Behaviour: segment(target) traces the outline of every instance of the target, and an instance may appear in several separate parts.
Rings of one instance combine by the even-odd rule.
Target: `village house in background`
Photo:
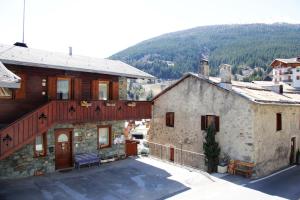
[[[283,59],[275,59],[271,64],[271,65],[273,68],[273,82],[276,83],[283,82],[288,84],[295,88],[300,88],[300,56],[299,56],[295,58]]]
[[[203,169],[206,169],[203,153],[203,144],[205,136],[205,131],[210,124],[216,126],[216,139],[221,149],[221,158],[226,155],[231,159],[254,163],[255,177],[264,176],[295,162],[296,152],[300,145],[300,94],[287,84],[280,84],[270,81],[240,82],[231,80],[231,70],[229,65],[220,65],[220,78],[214,77],[209,77],[209,68],[207,60],[202,60],[199,74],[189,73],[154,97],[152,111],[152,121],[149,133],[149,142],[150,152],[156,156],[180,163]],[[292,69],[297,73],[297,68]],[[294,63],[295,67],[300,65]]]
[[[112,157],[116,155],[125,155],[124,145],[120,144],[125,130],[125,122],[129,120],[151,119],[151,101],[127,101],[127,78],[153,79],[154,77],[122,62],[105,59],[93,58],[73,55],[71,47],[69,54],[57,53],[17,46],[0,45],[0,120],[2,129],[0,129],[0,178],[11,178],[28,176],[52,172],[56,170],[73,167],[74,163],[81,164],[88,164],[87,160],[96,159],[99,154],[103,157]]]

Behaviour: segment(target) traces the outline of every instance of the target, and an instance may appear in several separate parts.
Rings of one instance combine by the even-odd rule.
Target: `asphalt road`
[[[270,195],[281,197],[288,199],[296,200],[300,199],[300,166],[295,166],[297,167],[292,168],[280,173],[270,177],[262,180],[258,180],[257,182],[251,181],[244,186],[246,187],[257,190]]]

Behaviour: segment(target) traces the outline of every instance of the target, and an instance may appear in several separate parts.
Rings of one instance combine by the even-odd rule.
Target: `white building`
[[[273,82],[277,83],[282,82],[289,84],[291,86],[296,88],[300,88],[300,56],[296,57],[298,58],[280,59],[275,59],[271,64],[271,65],[273,68]]]

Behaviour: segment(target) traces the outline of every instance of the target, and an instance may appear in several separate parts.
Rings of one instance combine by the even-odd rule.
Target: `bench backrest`
[[[247,162],[236,160],[235,163],[236,166],[243,166],[251,168],[254,168],[256,166],[254,165],[256,164]]]

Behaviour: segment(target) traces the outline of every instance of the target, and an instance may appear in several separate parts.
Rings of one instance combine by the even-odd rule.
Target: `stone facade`
[[[0,161],[0,179],[12,178],[16,178],[29,176],[33,176],[36,171],[40,171],[49,173],[55,171],[55,152],[50,150],[54,148],[55,144],[54,143],[54,134],[47,133],[47,152],[46,156],[42,157],[34,157],[34,147],[33,143],[25,146],[21,149],[5,159]]]
[[[257,174],[268,174],[275,170],[288,166],[290,161],[291,145],[291,138],[296,137],[296,142],[295,155],[297,149],[300,148],[300,110],[299,106],[287,105],[284,106],[280,105],[256,105],[253,110],[254,110],[254,126],[253,124],[255,143],[255,159],[257,167]],[[276,113],[281,113],[282,117],[282,130],[276,132]]]
[[[125,77],[119,77],[119,99],[122,100],[127,100],[127,78]]]
[[[153,112],[153,118],[149,134],[149,141],[152,142],[172,146],[186,150],[199,153],[203,153],[203,144],[205,132],[201,130],[201,115],[214,115],[219,116],[220,122],[220,130],[216,135],[216,139],[219,143],[221,150],[221,154],[227,154],[233,159],[256,163],[256,176],[262,176],[289,165],[289,157],[291,150],[290,145],[291,137],[296,137],[296,151],[299,144],[300,128],[299,130],[300,106],[274,105],[267,105],[255,103],[247,99],[232,91],[224,89],[201,79],[190,76],[182,81],[170,90],[162,95],[154,101]],[[166,112],[175,112],[174,127],[167,127],[165,118]],[[282,113],[282,131],[276,131],[276,113]],[[202,163],[203,159],[198,161]]]
[[[73,128],[73,154],[82,153],[86,153],[90,152],[99,153],[102,158],[110,157],[114,155],[125,155],[125,148],[122,144],[119,146],[113,144],[114,138],[118,137],[123,134],[124,130],[124,125],[125,121],[106,121],[104,122],[93,123],[73,124],[59,124],[55,126],[48,130],[47,135],[47,152],[46,156],[42,157],[34,157],[34,150],[33,143],[25,146],[21,149],[5,159],[0,161],[0,179],[11,178],[16,178],[29,176],[33,176],[36,171],[40,171],[44,173],[50,173],[55,171],[55,144],[54,135],[55,129],[66,128]],[[97,125],[112,125],[112,136],[111,147],[98,150],[97,139]],[[82,140],[77,141],[75,136],[81,136]]]

